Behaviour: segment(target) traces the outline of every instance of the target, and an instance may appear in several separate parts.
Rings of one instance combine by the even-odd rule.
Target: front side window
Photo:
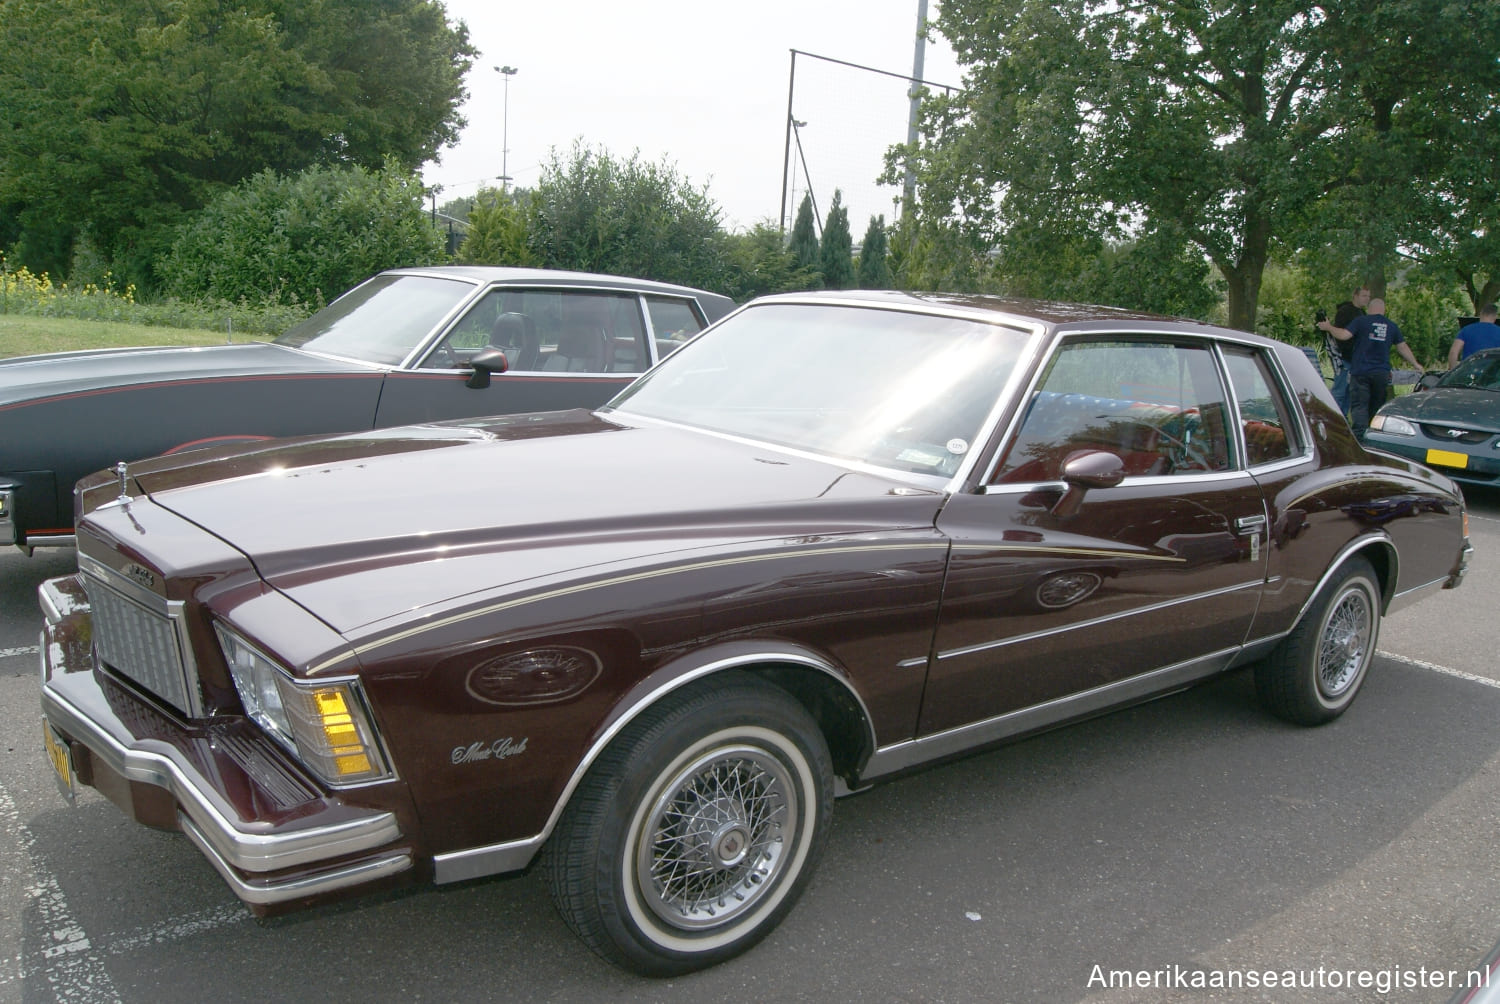
[[[1292,412],[1264,354],[1246,347],[1226,346],[1224,350],[1225,362],[1238,404],[1241,429],[1244,437],[1247,465],[1252,466],[1288,459],[1297,452],[1298,440]]]
[[[1124,339],[1068,342],[1058,350],[1027,406],[1020,429],[1001,461],[993,480],[1004,483],[1059,481],[1066,459],[1081,450],[1107,451],[1121,457],[1127,476],[1173,476],[1228,470],[1232,462],[1224,421],[1226,410],[1224,392],[1211,351],[1204,345]]]
[[[501,288],[490,291],[461,319],[423,364],[428,367],[463,368],[476,352],[490,346],[505,351],[511,371],[594,373],[640,373],[649,365],[644,328],[637,296],[627,292]]]
[[[614,400],[615,410],[912,473],[951,477],[974,445],[1028,342],[1027,332],[967,319],[895,310],[774,302],[745,309],[692,340]]]

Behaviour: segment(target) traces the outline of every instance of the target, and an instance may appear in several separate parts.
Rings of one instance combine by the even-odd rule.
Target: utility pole
[[[909,150],[914,150],[919,140],[918,123],[921,90],[919,83],[924,77],[924,63],[928,5],[927,0],[918,0],[918,10],[912,76],[909,88],[909,112],[907,144]],[[911,154],[908,153],[905,169],[902,212],[906,215],[914,211],[916,179]]]

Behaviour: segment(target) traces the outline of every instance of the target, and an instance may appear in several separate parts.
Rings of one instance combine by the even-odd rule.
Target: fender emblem
[[[517,743],[510,736],[486,744],[482,742],[476,742],[466,746],[455,747],[451,754],[451,763],[456,765],[494,760],[501,760],[525,753],[529,737],[524,737]]]
[[[148,589],[154,589],[156,582],[156,577],[151,571],[137,563],[131,562],[124,570],[126,576],[136,583]]]

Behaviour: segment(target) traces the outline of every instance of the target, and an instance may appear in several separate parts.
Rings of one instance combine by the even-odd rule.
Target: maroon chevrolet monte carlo
[[[65,793],[91,785],[143,824],[182,831],[258,914],[395,884],[456,881],[539,866],[569,927],[605,958],[645,974],[677,974],[725,960],[762,939],[793,906],[825,844],[834,796],[936,761],[1152,697],[1248,664],[1270,712],[1310,726],[1343,714],[1361,689],[1387,611],[1463,579],[1470,553],[1462,498],[1450,480],[1414,463],[1362,449],[1301,351],[1241,332],[1117,311],[954,296],[850,293],[772,296],[742,308],[673,354],[600,409],[496,417],[241,446],[145,461],[85,479],[77,488],[79,573],[42,586],[45,740]]]

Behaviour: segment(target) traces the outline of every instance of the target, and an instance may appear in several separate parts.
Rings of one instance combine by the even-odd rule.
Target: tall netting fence
[[[899,215],[903,189],[900,177],[893,185],[879,184],[888,150],[907,141],[913,77],[792,49],[788,86],[789,106],[783,174],[782,226],[789,231],[805,194],[811,193],[818,225],[822,227],[836,190],[840,192],[854,240],[858,243],[872,216],[883,215],[888,223]],[[946,85],[921,80],[919,85],[938,92],[954,90]]]

